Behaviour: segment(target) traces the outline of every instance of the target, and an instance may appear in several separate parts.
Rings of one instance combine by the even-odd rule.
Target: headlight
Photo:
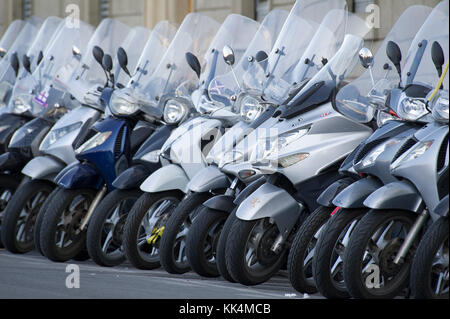
[[[86,142],[76,150],[76,154],[80,154],[87,151],[95,148],[101,145],[106,142],[113,132],[109,131],[108,132],[98,133],[96,135]]]
[[[386,112],[380,111],[378,111],[377,118],[377,125],[379,128],[381,127],[389,121],[395,120],[399,120],[396,117]]]
[[[386,151],[388,148],[393,146],[399,143],[400,139],[392,139],[377,147],[373,150],[366,156],[363,158],[362,163],[362,167],[365,168],[371,166],[373,166],[382,153]]]
[[[157,150],[150,152],[141,157],[141,160],[151,163],[159,163],[160,158],[161,150]]]
[[[253,97],[247,95],[242,99],[241,104],[241,117],[244,122],[250,123],[254,121],[256,119],[264,112],[265,108],[265,107],[260,104],[260,101]]]
[[[393,170],[400,166],[401,164],[409,161],[414,160],[421,156],[433,145],[434,141],[423,141],[425,142],[420,142],[418,143],[411,149],[406,153],[401,156],[400,158],[391,165],[391,170]]]
[[[262,162],[268,158],[273,159],[278,159],[278,155],[281,150],[285,148],[293,142],[299,139],[308,133],[309,129],[303,129],[301,130],[280,135],[278,138],[269,137],[265,139],[260,139],[256,145],[256,149],[252,153],[251,162]]]
[[[182,121],[182,120],[185,116],[187,113],[187,109],[183,104],[176,100],[172,99],[171,99],[166,102],[166,103],[164,111],[164,121],[169,124],[176,124]]]
[[[14,100],[14,107],[13,112],[16,114],[22,114],[30,110],[31,110],[31,108],[30,104],[25,102],[22,98],[18,97],[17,96]]]
[[[47,135],[42,144],[41,149],[46,149],[52,145],[57,141],[67,135],[77,130],[81,127],[83,123],[82,122],[78,122],[71,125],[57,129],[55,129],[51,130],[49,134]]]
[[[120,97],[115,94],[112,95],[110,102],[110,106],[111,112],[115,114],[116,115],[131,115],[139,111],[139,105],[130,101],[128,101],[124,98]]]
[[[398,109],[398,113],[399,117],[408,120],[415,121],[419,119],[428,113],[427,106],[426,108],[426,103],[424,100],[415,98],[406,97],[401,100],[400,105]]]
[[[433,104],[432,112],[433,116],[436,120],[436,121],[441,122],[448,123],[449,121],[449,98],[448,91],[444,92],[442,90],[441,94],[436,100]]]

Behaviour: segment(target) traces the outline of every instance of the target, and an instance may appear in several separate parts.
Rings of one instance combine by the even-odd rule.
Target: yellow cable
[[[434,91],[432,95],[429,97],[428,102],[431,102],[435,97],[439,91],[442,86],[444,79],[448,71],[449,67],[449,63],[450,61],[447,62],[442,75],[439,82]]]

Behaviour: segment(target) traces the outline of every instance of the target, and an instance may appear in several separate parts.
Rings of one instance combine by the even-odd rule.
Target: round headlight
[[[18,97],[14,99],[14,107],[13,112],[17,114],[22,114],[30,110],[31,108],[31,106],[22,99],[23,98]]]
[[[426,107],[426,102],[421,99],[412,98],[408,97],[406,97],[401,100],[399,109],[399,113],[398,115],[402,118],[413,121],[417,120],[424,116],[428,113],[428,111]]]
[[[438,97],[434,103],[432,111],[433,117],[439,122],[443,122],[448,123],[449,121],[449,96],[448,91],[446,92],[442,91],[440,96]]]
[[[164,113],[164,121],[169,124],[176,124],[182,121],[182,120],[185,116],[187,112],[187,110],[185,106],[181,102],[172,99],[167,101],[165,106]]]
[[[249,96],[247,96],[242,99],[241,104],[241,117],[243,121],[248,123],[252,122],[260,116],[265,109],[256,98]]]
[[[112,95],[110,102],[110,109],[113,114],[118,115],[131,115],[139,111],[139,106],[137,103],[133,103],[115,94]]]

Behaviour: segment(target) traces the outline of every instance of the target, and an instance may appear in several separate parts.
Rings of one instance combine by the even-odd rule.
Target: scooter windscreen
[[[108,81],[103,68],[96,60],[93,53],[94,47],[98,47],[102,50],[104,55],[108,54],[112,57],[116,56],[118,49],[124,42],[131,30],[128,26],[116,20],[110,19],[104,19],[96,29],[89,42],[86,51],[83,51],[80,63],[74,73],[71,69],[59,74],[59,81],[64,87],[79,103],[86,104],[103,108],[100,103],[100,94],[97,89],[101,87],[103,88]],[[115,73],[114,78],[119,77]]]
[[[153,73],[148,80],[148,84],[144,86],[135,88],[133,94],[133,98],[140,107],[142,111],[153,117],[162,118],[164,106],[168,99],[174,96],[177,88],[183,83],[188,81],[196,76],[187,63],[185,55],[188,51],[202,60],[213,38],[219,29],[220,25],[213,19],[198,13],[192,13],[187,15],[175,36],[164,56]]]
[[[38,32],[42,22],[42,20],[38,18],[34,18],[24,24],[25,25],[17,36],[15,41],[11,46],[9,50],[5,55],[0,61],[0,103],[6,95],[5,91],[6,92],[11,89],[15,82],[16,78],[16,72],[12,66],[12,62],[14,59],[18,68],[20,64],[20,59],[27,51],[33,42]]]
[[[167,21],[163,21],[158,23],[152,31],[148,40],[134,68],[127,66],[128,72],[133,72],[130,80],[125,88],[116,90],[112,94],[109,104],[109,109],[113,114],[120,115],[131,115],[140,110],[140,104],[136,96],[136,91],[140,91],[149,85],[150,78],[166,52],[176,33],[177,27]]]
[[[416,34],[417,34],[432,10],[431,8],[424,6],[412,6],[407,9],[399,18],[373,57],[373,61],[369,61],[367,66],[368,70],[364,74],[338,91],[335,100],[335,107],[340,113],[349,118],[361,123],[369,123],[373,118],[376,110],[373,106],[375,101],[375,96],[369,97],[369,93],[377,91],[382,93],[380,97],[383,105],[387,96],[388,91],[398,84],[399,78],[395,66],[393,66],[386,53],[386,48],[391,41],[396,43],[402,52],[407,52]],[[400,63],[401,70],[405,70],[406,60],[402,60]]]
[[[13,95],[8,106],[9,111],[16,114],[28,114],[32,116],[37,116],[50,111],[56,106],[62,106],[66,108],[72,108],[76,106],[64,87],[60,81],[61,74],[66,74],[73,73],[80,62],[82,55],[86,54],[86,50],[88,42],[93,33],[93,27],[79,20],[79,27],[74,28],[67,24],[63,21],[49,42],[43,53],[43,57],[39,64],[31,75],[26,76],[17,83],[14,88]]]
[[[192,95],[192,101],[198,112],[203,113],[210,113],[216,110],[220,107],[212,100],[208,93],[208,88],[212,80],[216,77],[224,74],[231,68],[226,63],[223,57],[223,48],[226,46],[233,48],[233,58],[239,65],[241,60],[245,60],[245,54],[248,47],[261,25],[254,20],[237,14],[232,14],[227,17],[214,38],[205,55],[201,64],[202,65],[199,83],[195,78],[194,85],[199,87]],[[184,90],[185,94],[190,90]]]
[[[208,90],[208,95],[214,103],[222,107],[231,107],[235,105],[243,86],[243,76],[254,63],[265,61],[279,35],[282,28],[288,16],[288,11],[274,10],[269,13],[261,23],[259,28],[251,42],[249,43],[246,51],[242,59],[232,66],[233,70],[225,74],[216,76],[209,85]]]
[[[9,51],[16,39],[18,34],[19,34],[24,26],[25,26],[26,22],[22,20],[15,20],[10,24],[0,40],[0,61]]]

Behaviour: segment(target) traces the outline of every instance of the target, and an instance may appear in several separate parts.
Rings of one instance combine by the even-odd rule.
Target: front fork
[[[407,254],[414,242],[417,237],[418,237],[421,230],[426,223],[430,215],[429,211],[426,208],[419,216],[416,220],[413,226],[402,245],[393,262],[397,265],[402,264]]]
[[[98,192],[90,206],[86,215],[82,221],[80,228],[81,231],[83,231],[87,225],[94,211],[100,202],[105,196],[107,192],[107,187],[105,184],[99,192]]]

